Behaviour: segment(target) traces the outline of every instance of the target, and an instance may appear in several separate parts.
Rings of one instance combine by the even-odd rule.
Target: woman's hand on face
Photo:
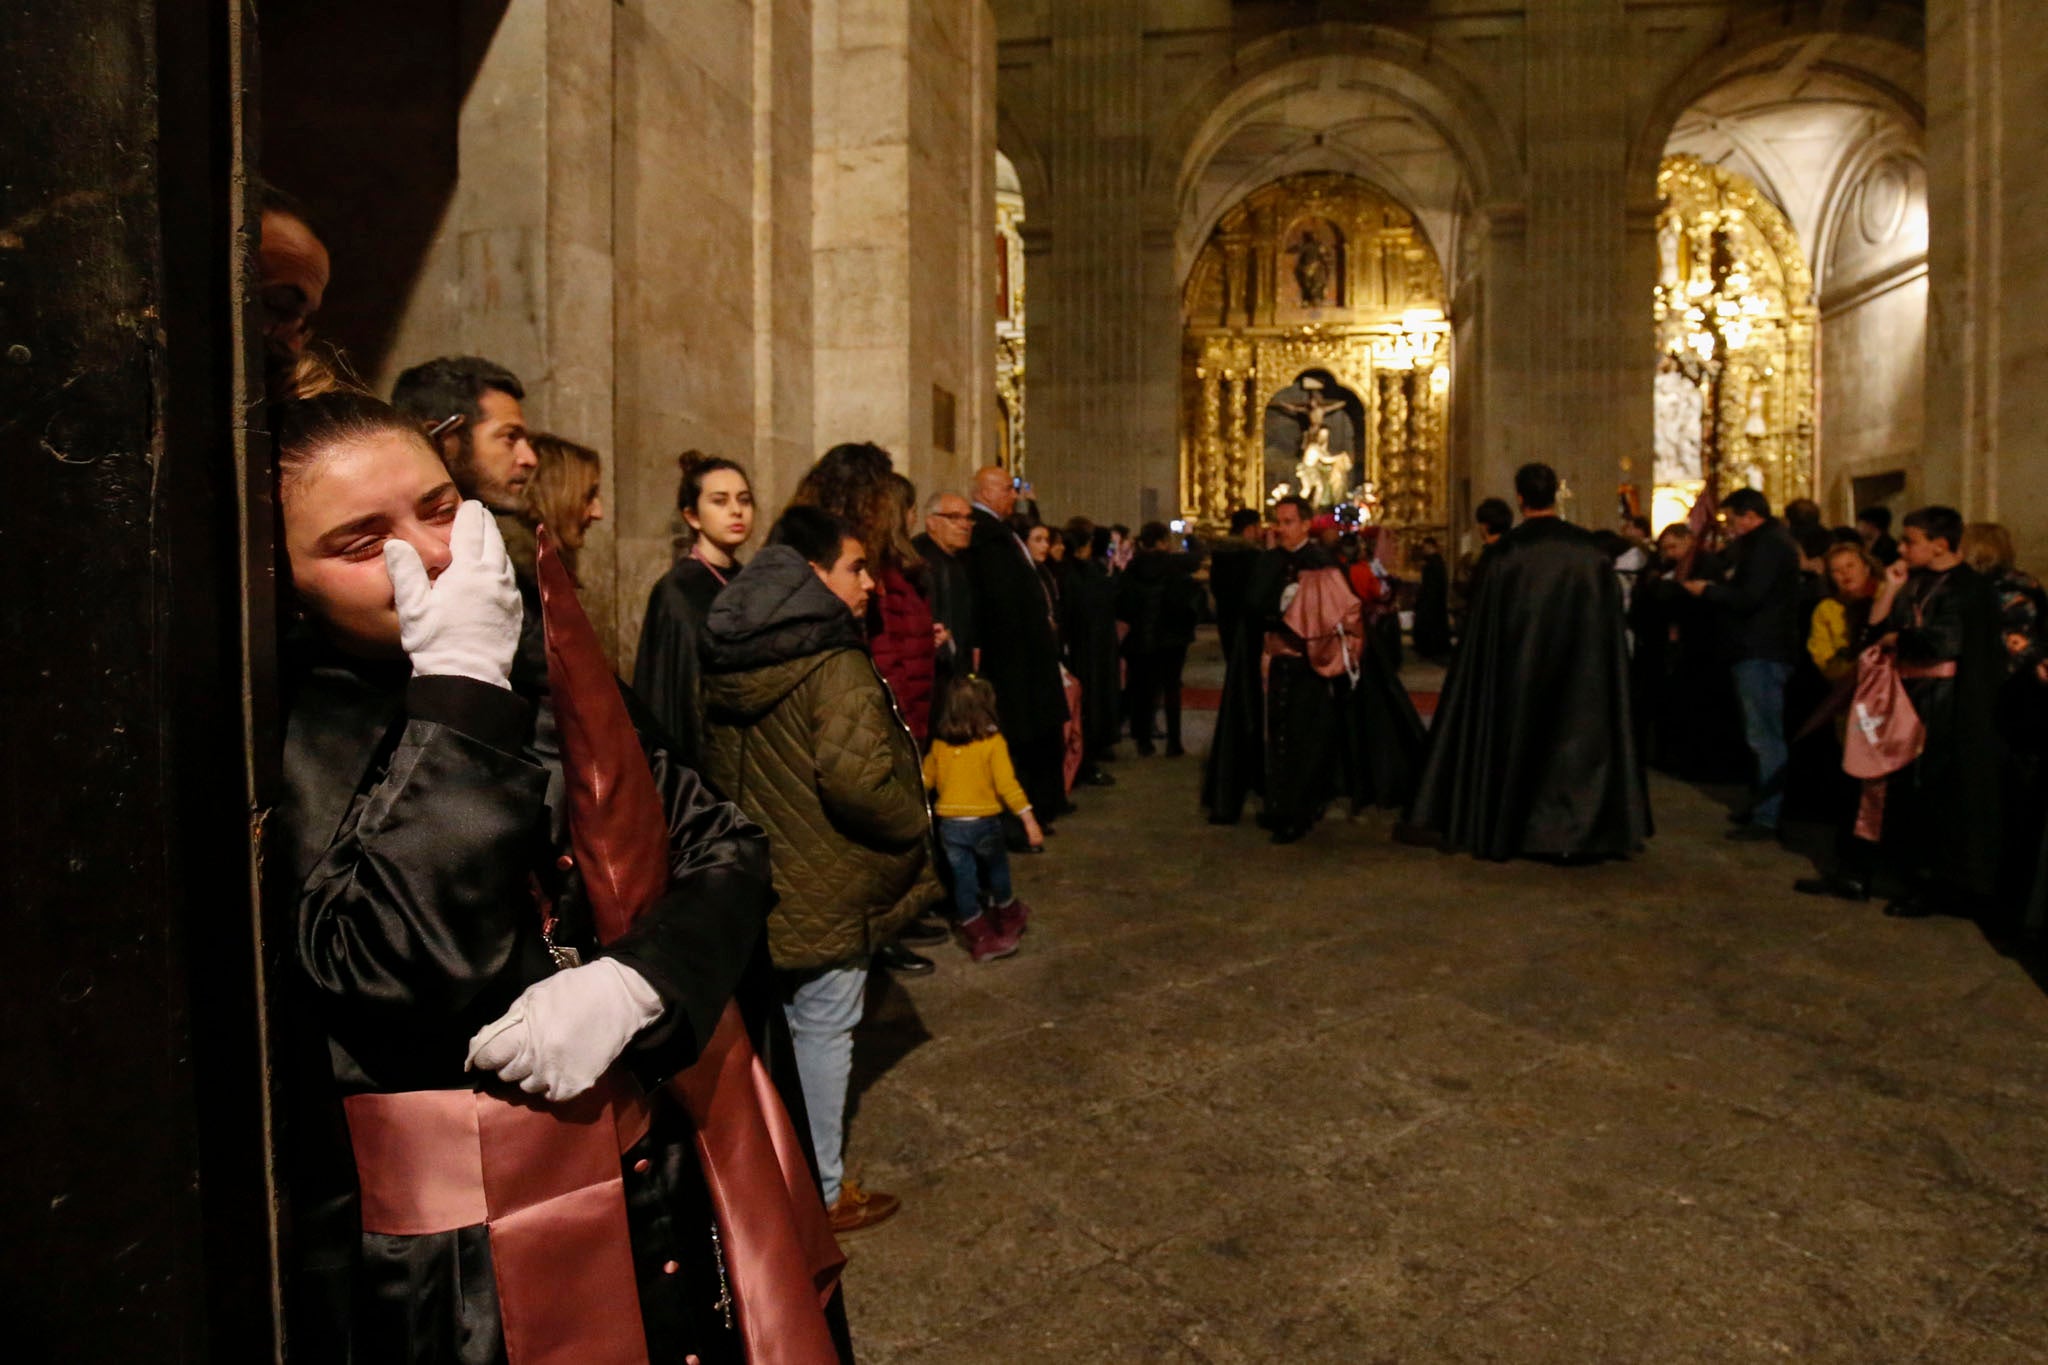
[[[399,619],[402,646],[411,660],[415,676],[462,676],[509,689],[509,670],[519,642],[524,610],[512,567],[494,518],[479,501],[465,501],[456,513],[450,537],[450,562],[438,576],[431,578],[414,546],[396,537],[385,542],[383,552]]]
[[[1888,565],[1884,574],[1884,583],[1887,589],[1895,591],[1905,584],[1910,572],[1910,566],[1901,558]]]

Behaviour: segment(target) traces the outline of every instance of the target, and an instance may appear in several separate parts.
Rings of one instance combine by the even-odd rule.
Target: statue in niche
[[[1302,494],[1319,508],[1332,508],[1348,498],[1353,461],[1350,455],[1336,453],[1330,450],[1328,428],[1318,424],[1305,437],[1301,456],[1296,471],[1296,481]]]
[[[1299,388],[1305,396],[1302,402],[1290,402],[1278,396],[1269,401],[1268,411],[1287,414],[1298,426],[1298,434],[1291,441],[1269,430],[1267,442],[1269,469],[1276,473],[1284,471],[1294,489],[1324,508],[1348,500],[1354,456],[1339,447],[1349,444],[1349,425],[1332,429],[1332,420],[1347,407],[1344,400],[1326,393],[1323,379],[1307,374],[1289,388]]]
[[[1660,362],[1654,385],[1654,481],[1659,487],[1697,484],[1705,478],[1702,457],[1702,425],[1705,409],[1704,398],[1697,384],[1685,374],[1677,359],[1667,354]]]
[[[1303,228],[1297,241],[1289,249],[1295,260],[1293,272],[1301,305],[1309,307],[1322,307],[1330,303],[1335,281],[1337,262],[1333,243],[1327,239],[1334,235],[1326,225],[1312,224]]]
[[[1752,377],[1746,396],[1746,414],[1744,426],[1744,436],[1755,439],[1768,435],[1766,409],[1767,396],[1765,386]]]
[[[1269,406],[1299,417],[1303,422],[1303,447],[1305,451],[1311,433],[1326,427],[1326,417],[1343,409],[1344,404],[1339,400],[1327,398],[1322,394],[1322,381],[1310,377],[1300,380],[1298,385],[1308,393],[1308,401],[1303,404],[1285,402],[1275,398]]]
[[[1681,284],[1681,236],[1678,224],[1675,219],[1666,222],[1659,233],[1660,265],[1660,284],[1668,289],[1675,289]]]

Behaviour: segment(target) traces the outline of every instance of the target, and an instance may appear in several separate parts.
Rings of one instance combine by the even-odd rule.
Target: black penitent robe
[[[701,752],[702,732],[700,641],[705,620],[725,581],[738,571],[737,565],[722,578],[710,566],[695,558],[684,558],[656,583],[650,593],[634,668],[633,689],[675,745],[676,761],[694,767]]]
[[[1068,557],[1060,566],[1060,632],[1070,668],[1082,687],[1084,753],[1090,761],[1115,747],[1121,727],[1117,621],[1118,579],[1097,559]]]
[[[1590,533],[1554,517],[1530,518],[1498,542],[1480,585],[1432,727],[1430,751],[1408,823],[1438,836],[1444,847],[1498,860],[1518,856],[1621,856],[1639,849],[1650,832],[1649,810],[1631,728],[1627,650],[1618,583],[1610,559]]]
[[[1441,553],[1429,554],[1422,562],[1419,587],[1415,603],[1412,636],[1416,652],[1425,659],[1440,661],[1451,653],[1452,642],[1449,603],[1449,579],[1446,565]]]
[[[1744,739],[1742,719],[1723,645],[1717,608],[1684,590],[1677,566],[1660,564],[1639,578],[1628,615],[1635,642],[1631,659],[1631,705],[1639,759],[1645,764],[1689,781],[1737,783],[1747,779],[1752,761]],[[1718,557],[1703,550],[1690,566],[1690,577],[1717,581],[1726,569]],[[1806,717],[1788,710],[1788,721],[1796,728]]]
[[[1262,797],[1261,823],[1277,830],[1297,830],[1313,822],[1326,803],[1342,796],[1356,809],[1369,805],[1399,808],[1413,791],[1424,743],[1423,724],[1399,678],[1368,640],[1357,680],[1324,678],[1301,657],[1277,657],[1262,666],[1266,633],[1275,632],[1299,646],[1282,620],[1284,591],[1307,570],[1337,567],[1328,551],[1312,542],[1295,551],[1276,549],[1261,552],[1248,579],[1239,634],[1229,658],[1214,740],[1204,769],[1203,800],[1213,823],[1236,823],[1249,793]]]
[[[1061,767],[1067,703],[1060,667],[1060,649],[1046,589],[1027,551],[1009,526],[978,505],[974,510],[972,539],[966,557],[981,655],[980,671],[996,691],[1000,723],[1019,777],[1042,823],[1064,807]]]
[[[285,799],[273,824],[272,864],[295,911],[296,935],[283,1148],[294,1275],[289,1291],[296,1359],[491,1363],[505,1360],[488,1230],[481,1225],[421,1236],[364,1235],[356,1220],[354,1163],[339,1101],[347,1094],[498,1086],[463,1068],[468,1037],[552,970],[534,887],[554,903],[556,942],[597,954],[579,874],[557,865],[567,848],[560,761],[533,749],[533,705],[517,693],[461,678],[408,679],[405,665],[367,665],[312,646],[289,668]],[[620,1059],[649,1088],[696,1059],[728,999],[736,997],[801,1135],[807,1133],[784,1023],[762,947],[771,892],[765,836],[648,737],[651,721],[641,731],[671,823],[672,888],[608,953],[640,971],[670,1008]],[[621,1158],[642,1317],[653,1358],[739,1365],[742,1343],[715,1308],[722,1286],[711,1237],[712,1213],[686,1116],[657,1094],[651,1131]]]
[[[1867,627],[1874,636],[1897,631],[1900,668],[1954,662],[1954,678],[1906,678],[1904,687],[1926,729],[1922,757],[1888,780],[1882,839],[1886,858],[1907,875],[1979,895],[1991,894],[1997,883],[2001,829],[2000,775],[2004,752],[1997,733],[1998,698],[2008,675],[1997,595],[1986,578],[1965,564],[1945,571],[1914,570],[1885,619]]]

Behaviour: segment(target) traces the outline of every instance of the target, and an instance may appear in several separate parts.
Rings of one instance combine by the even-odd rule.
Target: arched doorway
[[[1320,507],[1357,506],[1359,515],[1413,534],[1442,527],[1445,507],[1445,407],[1449,392],[1449,325],[1442,265],[1410,212],[1381,189],[1352,175],[1318,172],[1286,176],[1251,192],[1221,216],[1196,258],[1183,289],[1181,488],[1183,515],[1203,526],[1218,525],[1238,506],[1264,507],[1282,495],[1306,490]]]
[[[1704,487],[1712,483],[1718,496],[1738,487],[1761,488],[1776,506],[1812,493],[1815,430],[1814,339],[1817,320],[1811,271],[1787,216],[1741,173],[1683,154],[1666,157],[1659,178],[1659,269],[1655,295],[1658,359],[1651,519],[1657,528],[1685,518]]]

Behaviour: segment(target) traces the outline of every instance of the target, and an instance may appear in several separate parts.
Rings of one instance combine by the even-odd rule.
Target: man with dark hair
[[[1290,843],[1306,835],[1329,802],[1342,795],[1356,809],[1368,804],[1397,807],[1411,794],[1424,740],[1423,726],[1405,689],[1377,650],[1367,645],[1360,604],[1335,556],[1311,538],[1314,508],[1304,497],[1282,497],[1272,512],[1278,545],[1257,555],[1244,600],[1243,616],[1228,664],[1212,748],[1204,771],[1203,800],[1212,823],[1233,824],[1240,818],[1248,793],[1262,796],[1261,822],[1276,843]]]
[[[259,301],[264,313],[265,342],[272,356],[285,362],[298,358],[311,338],[311,320],[320,307],[330,281],[331,257],[307,210],[299,201],[268,183],[257,184],[260,229],[256,255]]]
[[[1503,499],[1490,497],[1481,502],[1475,510],[1474,518],[1480,529],[1483,543],[1490,546],[1505,537],[1513,526],[1513,511]]]
[[[1881,505],[1873,505],[1859,510],[1856,515],[1856,528],[1870,554],[1882,565],[1888,567],[1898,559],[1900,552],[1898,542],[1889,534],[1893,519],[1890,509]]]
[[[1213,547],[1210,558],[1209,581],[1214,604],[1219,638],[1226,660],[1230,657],[1242,615],[1244,600],[1252,568],[1263,545],[1262,518],[1256,509],[1241,507],[1232,512],[1229,520],[1230,537]]]
[[[1478,528],[1481,542],[1478,550],[1461,557],[1460,584],[1461,609],[1460,623],[1469,617],[1472,605],[1477,599],[1483,577],[1501,542],[1513,526],[1513,511],[1505,501],[1495,496],[1481,501],[1474,511],[1474,521]]]
[[[464,497],[478,499],[497,514],[518,513],[522,507],[524,490],[539,462],[529,439],[521,402],[525,395],[518,377],[501,365],[477,356],[440,357],[408,369],[399,376],[392,393],[392,406],[421,425],[437,448]]]
[[[1414,608],[1412,634],[1416,653],[1428,661],[1441,663],[1448,659],[1452,645],[1449,605],[1449,580],[1447,567],[1439,545],[1434,537],[1424,537],[1418,548],[1419,583]]]
[[[1539,462],[1532,462],[1519,467],[1514,476],[1514,486],[1518,500],[1525,514],[1555,514],[1555,505],[1559,487],[1559,480],[1554,468]]]
[[[1199,621],[1202,591],[1195,579],[1196,560],[1174,543],[1168,526],[1153,520],[1139,530],[1136,554],[1115,588],[1114,617],[1130,628],[1121,648],[1128,663],[1127,706],[1135,750],[1143,758],[1155,753],[1153,723],[1163,705],[1167,757],[1183,756],[1181,720],[1182,673]]]
[[[1958,554],[1965,523],[1955,508],[1930,505],[1906,516],[1899,559],[1888,567],[1870,612],[1870,634],[1894,646],[1904,688],[1925,729],[1921,757],[1883,781],[1881,856],[1902,880],[1902,891],[1885,907],[1887,916],[1912,917],[1971,909],[1971,902],[1994,891],[1999,865],[2001,825],[2000,743],[1995,724],[1999,692],[2007,674],[1996,589]]]
[[[1630,854],[1650,833],[1649,812],[1631,725],[1627,651],[1619,580],[1592,534],[1557,517],[1557,476],[1545,465],[1527,465],[1515,474],[1525,521],[1500,540],[1478,586],[1463,644],[1447,675],[1421,782],[1400,837],[1499,860],[1521,855],[1576,860]]]
[[[1719,609],[1748,745],[1756,761],[1751,803],[1727,838],[1739,841],[1762,841],[1778,837],[1788,750],[1785,726],[1785,689],[1799,651],[1800,550],[1781,522],[1771,515],[1769,500],[1757,489],[1741,488],[1727,495],[1722,504],[1732,541],[1725,582],[1692,578],[1685,589]]]
[[[535,567],[538,548],[535,529],[524,515],[524,489],[538,465],[538,456],[529,439],[521,405],[524,389],[515,375],[502,366],[480,357],[442,357],[404,370],[395,383],[391,404],[427,433],[464,498],[479,500],[492,512],[511,561],[525,609],[520,644],[514,667],[515,681],[541,695],[548,690],[545,637]],[[552,722],[551,714],[543,710],[539,723],[545,731]]]
[[[865,647],[862,625],[873,586],[862,542],[845,522],[820,508],[800,505],[786,510],[763,549],[718,596],[704,629],[704,774],[767,833],[776,853],[772,868],[777,901],[768,918],[768,951],[779,976],[823,1191],[834,1230],[850,1233],[896,1213],[900,1200],[844,1179],[843,1136],[854,1043],[873,955],[940,893],[932,870],[930,825],[917,749]]]

